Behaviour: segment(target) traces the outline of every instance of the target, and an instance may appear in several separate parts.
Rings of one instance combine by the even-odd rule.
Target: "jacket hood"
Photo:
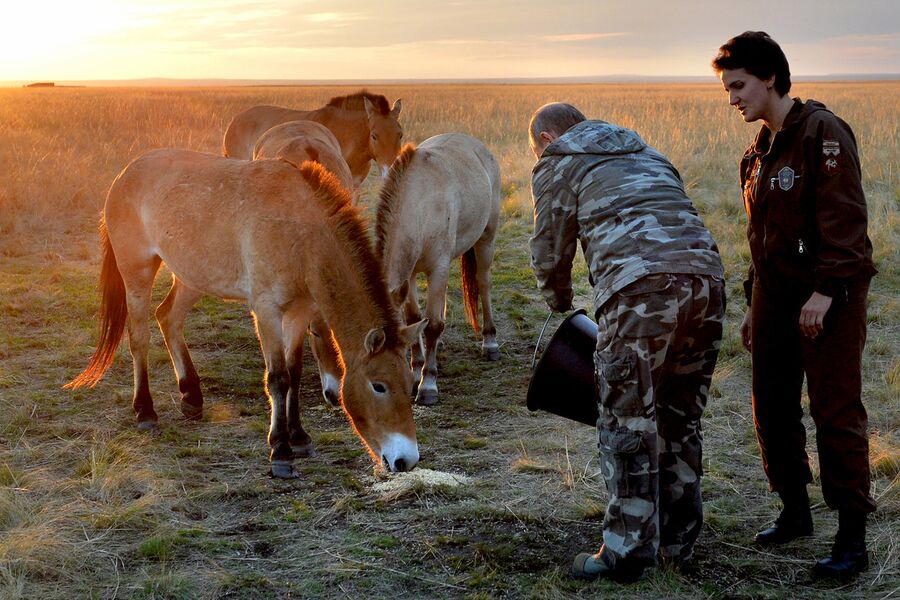
[[[827,107],[823,104],[815,100],[808,100],[804,103],[798,98],[794,98],[794,105],[785,118],[782,129],[786,129],[805,120],[814,113],[820,111],[828,111]]]
[[[783,132],[788,130],[803,122],[812,115],[817,112],[822,111],[830,112],[828,108],[820,102],[810,99],[804,102],[798,98],[794,98],[794,103],[788,114],[785,117],[782,127]],[[765,124],[763,124],[748,152],[752,152],[763,153],[767,152],[771,141],[771,132]]]
[[[547,146],[542,156],[582,154],[620,155],[642,151],[647,145],[637,133],[629,129],[598,120],[589,120],[580,123],[570,128],[562,135]]]

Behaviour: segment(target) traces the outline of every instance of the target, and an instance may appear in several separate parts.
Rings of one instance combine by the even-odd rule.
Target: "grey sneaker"
[[[605,546],[601,546],[600,550],[596,554],[586,553],[579,553],[574,559],[571,571],[573,577],[593,581],[599,578],[603,578],[622,583],[630,583],[638,580],[643,573],[643,567],[639,567],[615,568],[604,553]]]

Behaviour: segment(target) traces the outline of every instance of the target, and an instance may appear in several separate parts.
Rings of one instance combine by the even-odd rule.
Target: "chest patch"
[[[790,190],[793,187],[795,178],[795,171],[790,167],[785,165],[778,173],[778,185],[781,190],[786,191]]]
[[[822,147],[823,155],[828,156],[836,156],[840,154],[840,145],[838,141],[832,140],[824,139],[822,143]]]

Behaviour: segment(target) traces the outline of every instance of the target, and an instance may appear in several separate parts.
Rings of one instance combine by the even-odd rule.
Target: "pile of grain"
[[[468,485],[472,479],[464,475],[439,471],[423,468],[418,468],[408,472],[396,473],[382,472],[379,476],[380,481],[376,481],[373,486],[373,491],[380,494],[401,495],[408,491],[425,488],[429,489],[441,486],[452,487]]]

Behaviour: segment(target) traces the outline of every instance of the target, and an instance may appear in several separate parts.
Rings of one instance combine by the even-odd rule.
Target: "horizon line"
[[[59,87],[85,87],[92,85],[97,87],[169,85],[176,86],[244,86],[248,87],[297,86],[324,86],[442,84],[540,84],[643,83],[715,83],[715,75],[686,75],[682,76],[617,74],[596,76],[536,77],[427,78],[373,78],[369,79],[353,78],[325,79],[251,78],[190,78],[148,77],[123,79],[53,79],[17,80],[0,80],[0,87]],[[816,82],[851,81],[881,81],[900,80],[900,73],[836,73],[817,75],[792,75],[792,81]]]

